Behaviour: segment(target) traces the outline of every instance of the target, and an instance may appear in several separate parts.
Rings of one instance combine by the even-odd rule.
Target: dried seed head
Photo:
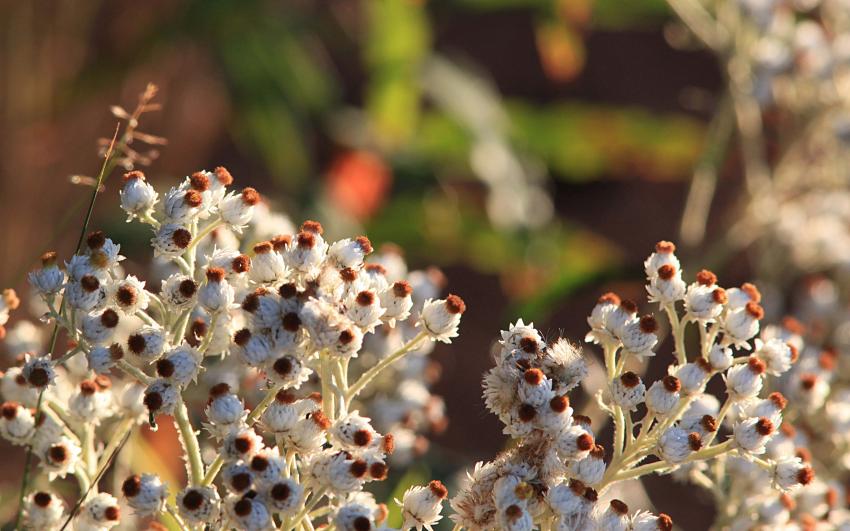
[[[669,264],[664,264],[658,268],[657,273],[659,278],[663,280],[669,280],[673,278],[676,272],[675,267]]]
[[[629,509],[627,505],[623,502],[617,499],[613,499],[610,503],[610,507],[612,511],[621,516],[625,516],[629,513]]]
[[[513,522],[519,518],[523,515],[523,511],[517,504],[512,504],[505,509],[505,514],[509,521]]]
[[[214,174],[216,178],[219,183],[225,186],[230,186],[233,182],[234,179],[230,173],[225,167],[219,166],[214,169]]]
[[[104,511],[104,515],[107,520],[112,521],[118,521],[120,518],[120,510],[118,506],[109,506]]]
[[[773,392],[767,397],[780,411],[785,409],[787,405],[787,400],[782,393],[778,392]]]
[[[370,291],[362,291],[357,294],[356,299],[357,304],[364,307],[369,306],[373,303],[375,299],[375,295]]]
[[[382,446],[383,450],[386,454],[390,455],[394,452],[395,448],[395,440],[394,435],[390,434],[385,434],[382,441]]]
[[[598,499],[598,492],[592,488],[588,487],[585,491],[584,496],[588,501],[595,503]]]
[[[224,269],[216,267],[210,267],[206,272],[206,277],[209,282],[221,282],[224,278],[226,273],[225,273]]]
[[[273,369],[276,373],[282,377],[285,377],[292,373],[294,367],[292,361],[287,355],[276,360],[273,365]]]
[[[658,324],[656,320],[653,315],[647,314],[640,318],[639,324],[641,331],[646,334],[650,334],[655,333],[658,329]]]
[[[246,255],[240,255],[232,260],[231,265],[231,269],[236,273],[245,273],[249,271],[251,267],[251,263],[250,258]]]
[[[443,484],[443,483],[437,480],[432,480],[428,485],[429,489],[436,498],[441,499],[446,499],[448,495],[448,490]]]
[[[285,299],[289,299],[297,296],[297,286],[293,283],[288,283],[280,286],[278,291],[280,296]]]
[[[119,319],[117,312],[109,308],[104,310],[100,317],[101,324],[107,328],[114,328],[118,325]]]
[[[291,490],[287,483],[277,483],[271,488],[270,493],[272,498],[277,501],[282,502],[288,499],[291,494]]]
[[[65,462],[68,457],[68,452],[66,447],[62,444],[55,444],[49,448],[48,453],[51,460],[56,463],[61,463]]]
[[[243,203],[248,206],[253,206],[259,203],[261,198],[259,193],[255,189],[250,187],[247,187],[242,190],[241,195]]]
[[[91,275],[84,275],[80,280],[80,284],[83,289],[88,292],[93,292],[97,290],[100,286],[100,282],[95,276]]]
[[[268,467],[270,463],[268,459],[264,456],[260,455],[257,455],[252,458],[250,466],[251,466],[251,469],[260,472],[265,471]]]
[[[146,340],[142,334],[134,334],[129,336],[127,341],[129,350],[135,354],[139,355],[145,350],[146,344]]]
[[[353,441],[355,445],[363,447],[369,445],[372,440],[372,436],[370,431],[363,429],[355,431],[353,435]]]
[[[161,359],[157,361],[156,366],[157,374],[164,378],[168,378],[172,376],[175,371],[175,367],[172,361],[168,359]]]
[[[563,413],[569,406],[569,400],[567,396],[563,395],[558,395],[551,399],[549,403],[551,410],[557,413]]]
[[[233,340],[238,346],[245,346],[250,339],[252,335],[249,329],[245,328],[235,332]]]
[[[524,337],[520,340],[519,345],[520,349],[527,353],[534,354],[538,352],[539,348],[538,342],[535,338],[531,337]]]
[[[702,447],[702,439],[699,433],[693,432],[688,435],[688,443],[691,450],[695,452],[700,450]]]
[[[354,334],[351,330],[347,329],[340,332],[338,340],[341,345],[347,345],[351,343],[354,339]]]
[[[49,382],[49,374],[44,368],[40,367],[35,367],[30,373],[28,379],[28,383],[33,386],[38,388],[45,387]]]
[[[595,444],[589,453],[590,456],[595,459],[604,459],[605,455],[605,447],[599,444]]]
[[[250,514],[252,510],[253,504],[250,498],[245,497],[236,502],[233,507],[234,513],[239,516],[244,517]]]
[[[193,280],[189,279],[185,279],[178,284],[178,290],[182,296],[188,299],[192,297],[196,293],[197,289],[197,285]]]
[[[774,429],[773,422],[769,419],[765,417],[760,417],[756,423],[755,428],[758,433],[763,436],[768,436],[773,433]]]
[[[710,433],[716,432],[718,427],[717,424],[717,420],[713,416],[709,415],[704,415],[700,422],[701,427],[707,432]]]
[[[463,314],[466,310],[466,306],[462,298],[454,294],[450,294],[446,299],[445,305],[447,310],[450,314]]]
[[[229,393],[231,389],[230,385],[224,382],[220,382],[212,386],[209,393],[211,398],[219,397],[225,395]]]
[[[383,480],[387,478],[388,472],[388,466],[382,462],[378,461],[373,463],[369,467],[369,476],[376,480]]]
[[[0,407],[0,413],[2,413],[2,417],[8,420],[12,420],[16,418],[18,409],[21,405],[16,402],[8,401],[3,403]]]
[[[747,313],[755,319],[760,321],[764,316],[764,311],[762,307],[758,303],[754,302],[748,302],[745,307]]]
[[[766,364],[760,359],[754,356],[750,356],[747,363],[750,370],[755,374],[759,375],[764,373],[766,369]]]
[[[594,446],[595,442],[593,436],[588,433],[583,433],[577,437],[576,441],[576,445],[579,450],[584,451],[590,451]]]
[[[42,264],[42,267],[49,267],[55,265],[57,261],[57,253],[53,251],[48,251],[41,255],[40,260]]]
[[[122,491],[125,496],[129,498],[135,497],[140,493],[141,489],[141,480],[140,476],[136,475],[132,475],[125,480],[122,485]]]
[[[638,310],[638,306],[634,301],[626,299],[622,299],[620,303],[620,307],[629,314],[636,314]]]
[[[315,246],[316,242],[316,238],[313,232],[305,232],[303,231],[298,233],[297,238],[297,244],[299,248],[306,249],[311,249]]]
[[[160,393],[156,392],[152,392],[144,395],[143,403],[148,409],[151,413],[158,411],[162,406],[164,401]]]
[[[106,241],[106,237],[104,231],[93,231],[87,236],[86,241],[87,245],[91,250],[95,250],[100,249],[105,245]]]
[[[716,275],[712,272],[704,269],[697,273],[696,278],[697,283],[704,286],[711,286],[717,283],[717,279]]]
[[[728,297],[725,289],[718,286],[712,293],[712,298],[715,303],[720,304],[726,304],[728,301]]]
[[[803,485],[807,485],[812,482],[815,476],[814,470],[809,466],[801,468],[797,475],[797,482]]]
[[[322,411],[318,410],[311,413],[311,418],[316,425],[323,430],[327,430],[331,426],[331,422],[325,415]]]
[[[245,434],[241,434],[235,438],[233,443],[236,450],[240,453],[244,454],[250,452],[252,449],[254,444],[252,439],[249,435]]]
[[[664,513],[659,513],[657,520],[657,524],[659,531],[672,531],[673,527],[673,522],[672,518],[668,515]]]
[[[52,501],[52,497],[49,493],[45,492],[37,492],[33,497],[34,503],[40,507],[45,508],[49,506]]]
[[[187,491],[183,497],[182,502],[183,506],[190,511],[194,511],[200,508],[204,501],[204,497],[202,493],[194,489],[190,489],[192,490]]]
[[[270,241],[274,250],[279,252],[284,249],[290,245],[292,240],[291,236],[287,235],[278,235],[271,239]]]
[[[627,388],[631,389],[635,387],[641,383],[640,377],[631,371],[627,371],[620,376],[621,383]]]
[[[283,316],[282,323],[285,330],[289,332],[297,332],[301,325],[301,320],[297,313],[289,312]]]
[[[297,398],[291,391],[285,389],[278,392],[275,397],[276,401],[283,404],[291,404],[295,402]]]
[[[92,396],[97,390],[97,384],[92,380],[83,380],[80,384],[80,391],[82,395],[87,396]]]
[[[526,383],[530,385],[535,386],[539,385],[545,380],[545,376],[543,372],[539,369],[535,368],[530,368],[524,372],[523,377]]]
[[[191,232],[184,228],[178,228],[173,232],[172,237],[172,241],[178,248],[183,249],[187,248],[192,238]]]
[[[392,287],[393,293],[396,297],[401,298],[405,297],[411,294],[413,290],[411,285],[406,281],[402,280],[394,283]]]
[[[620,297],[616,294],[612,292],[608,292],[599,297],[597,304],[607,304],[620,305],[621,301]]]
[[[369,519],[365,516],[358,516],[353,520],[352,525],[355,531],[369,531],[372,529],[372,525]]]
[[[259,289],[254,292],[247,295],[243,300],[241,307],[243,310],[249,313],[255,313],[259,307],[259,300],[261,295],[262,294],[258,293]]]
[[[356,270],[347,267],[342,269],[339,271],[340,277],[344,282],[349,283],[354,282],[358,278],[358,274]]]
[[[184,196],[184,203],[188,206],[194,208],[201,206],[203,199],[202,194],[196,190],[188,190]]]
[[[808,391],[812,390],[815,386],[817,382],[817,376],[814,374],[808,373],[800,376],[800,385],[802,389]]]
[[[123,182],[127,182],[131,180],[139,179],[145,182],[145,176],[143,172],[138,170],[134,170],[129,172],[128,172],[123,175]]]
[[[655,247],[655,251],[660,254],[669,254],[675,252],[676,248],[674,243],[667,241],[663,240],[656,243]]]
[[[671,375],[667,375],[662,379],[662,383],[664,387],[668,392],[673,393],[679,392],[681,389],[681,384],[680,380],[676,377]]]
[[[311,220],[307,220],[302,223],[300,230],[303,232],[313,233],[318,235],[322,235],[324,231],[322,226],[320,222]]]
[[[373,248],[371,243],[369,239],[365,235],[361,235],[354,239],[360,247],[362,252],[365,254],[369,254],[373,252]]]
[[[520,405],[518,409],[518,415],[520,420],[524,422],[529,422],[535,418],[536,414],[536,409],[532,405],[523,403],[525,404]]]
[[[203,192],[208,190],[210,186],[210,181],[207,175],[203,172],[196,172],[191,175],[189,179],[190,187],[194,190],[199,192]]]
[[[365,460],[359,459],[354,461],[353,461],[350,467],[350,472],[354,478],[360,478],[364,476],[368,471],[368,464]]]

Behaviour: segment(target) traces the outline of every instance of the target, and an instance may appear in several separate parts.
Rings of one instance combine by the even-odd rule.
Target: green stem
[[[199,446],[197,435],[188,418],[188,413],[184,400],[177,407],[174,414],[174,418],[181,436],[181,441],[184,446],[184,452],[189,463],[190,473],[192,484],[198,484],[204,480],[204,469]]]

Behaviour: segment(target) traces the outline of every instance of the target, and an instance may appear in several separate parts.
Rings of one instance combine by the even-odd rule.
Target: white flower
[[[655,333],[658,328],[655,318],[651,315],[644,315],[640,320],[632,321],[622,328],[622,333],[619,337],[623,344],[624,352],[640,357],[651,357],[656,354],[652,351],[657,342],[657,337]]]
[[[794,359],[794,355],[790,346],[785,342],[778,338],[774,338],[764,342],[759,339],[755,339],[755,355],[759,357],[766,365],[766,372],[774,376],[779,376],[786,372],[790,369]]]
[[[197,378],[198,373],[201,369],[201,363],[202,355],[195,349],[187,345],[181,345],[165,354],[156,364],[157,373],[161,377],[179,387],[184,387]]]
[[[759,303],[761,302],[761,294],[755,285],[749,283],[745,283],[739,288],[731,288],[725,291],[728,299],[727,308],[732,310],[744,307],[750,302]]]
[[[303,487],[290,478],[279,478],[269,486],[266,494],[266,498],[274,512],[281,513],[288,516],[293,516],[302,507],[303,503],[304,491]]]
[[[236,395],[230,392],[230,386],[225,383],[220,383],[213,386],[210,391],[210,399],[205,409],[205,414],[209,422],[204,425],[212,435],[218,439],[222,438],[234,428],[242,423],[247,416],[242,400]]]
[[[656,516],[651,513],[643,511],[639,511],[632,517],[631,526],[632,531],[672,531],[673,527],[673,521],[669,516],[663,513]]]
[[[203,196],[201,192],[181,186],[172,188],[164,195],[162,206],[163,213],[168,223],[186,224],[199,214],[203,201]]]
[[[50,475],[51,479],[55,477],[65,477],[68,473],[73,473],[80,459],[81,450],[78,444],[67,437],[62,436],[55,442],[44,448],[41,456],[43,465]]]
[[[681,428],[673,426],[669,428],[662,433],[658,441],[657,449],[659,457],[672,464],[678,464],[682,462],[691,455],[691,453],[700,449],[701,445],[701,438],[698,433],[694,432],[690,433]]]
[[[178,387],[166,380],[159,379],[154,381],[145,389],[143,402],[151,415],[166,414],[172,414],[176,406],[180,400],[180,392]]]
[[[179,310],[187,308],[194,304],[198,286],[192,278],[184,275],[175,274],[170,276],[162,282],[161,293],[162,299],[165,304]]]
[[[207,281],[200,287],[198,295],[198,302],[208,313],[213,314],[225,312],[234,307],[235,292],[234,288],[229,284],[225,278],[225,271],[220,268],[209,268],[206,273]]]
[[[101,419],[107,417],[111,414],[112,402],[112,395],[108,388],[101,388],[95,380],[83,380],[79,385],[76,391],[68,398],[68,410],[70,414],[83,422],[97,426]],[[104,379],[107,383],[109,379]]]
[[[762,454],[765,450],[765,445],[775,432],[775,428],[773,422],[769,419],[765,417],[750,417],[736,422],[733,428],[733,437],[736,445],[740,451],[753,454]]]
[[[690,362],[683,365],[676,371],[676,375],[680,382],[681,386],[681,394],[685,396],[696,395],[701,394],[712,372],[711,364],[702,358],[697,358],[696,362]]]
[[[373,251],[371,243],[367,237],[363,236],[359,236],[353,240],[347,238],[336,242],[331,245],[328,250],[328,257],[338,269],[349,268],[358,269],[362,266],[364,258]]]
[[[147,362],[155,360],[163,353],[166,343],[165,332],[163,329],[155,327],[142,327],[128,337],[127,341],[128,349],[130,352]]]
[[[93,347],[86,355],[89,366],[89,368],[97,374],[108,374],[114,366],[118,360],[122,359],[124,355],[123,349],[118,343],[114,343],[108,347],[102,345]]]
[[[134,475],[125,480],[122,485],[122,491],[129,505],[135,512],[141,516],[155,515],[163,511],[168,495],[168,489],[160,480],[156,475],[148,474]]]
[[[655,251],[645,260],[644,265],[645,272],[648,279],[654,279],[658,274],[658,269],[665,265],[671,265],[676,271],[680,270],[680,263],[678,259],[675,255],[676,246],[672,242],[666,241],[658,241],[655,246]]]
[[[353,323],[359,327],[365,332],[373,332],[375,328],[381,323],[381,318],[386,311],[381,305],[379,298],[375,292],[371,290],[363,290],[350,298],[346,303],[347,309],[346,315],[351,319]]]
[[[757,334],[759,330],[759,320],[763,318],[764,312],[761,306],[753,302],[749,302],[743,307],[730,311],[723,319],[722,323],[724,335],[724,342],[729,343],[748,350],[750,347],[747,342]]]
[[[64,285],[65,279],[65,274],[56,264],[57,259],[55,252],[47,252],[41,256],[42,268],[28,273],[28,279],[30,284],[39,294],[47,296],[56,294],[61,290]]]
[[[718,344],[713,344],[710,350],[708,359],[712,369],[717,372],[722,372],[729,368],[733,364],[734,360],[733,354],[731,348],[725,348]]]
[[[109,343],[112,339],[115,333],[116,328],[119,324],[120,318],[117,312],[110,307],[102,311],[91,313],[84,316],[82,320],[81,327],[83,337],[90,343],[95,345]]]
[[[298,357],[289,355],[284,355],[268,363],[268,367],[265,372],[269,379],[279,385],[283,385],[292,389],[299,389],[303,383],[307,382],[314,371],[303,363]]]
[[[4,402],[0,408],[2,415],[0,418],[0,434],[7,440],[17,445],[26,445],[32,437],[35,431],[35,420],[30,410],[15,402]]]
[[[774,466],[773,475],[773,481],[775,486],[784,491],[790,490],[807,485],[814,479],[814,472],[810,465],[805,464],[799,457],[788,457],[778,461]]]
[[[285,391],[280,391],[276,396],[275,400],[263,413],[261,418],[263,426],[270,431],[276,433],[280,433],[287,432],[294,428],[300,417],[300,410],[294,405],[295,397],[291,394]]]
[[[73,281],[67,284],[64,293],[68,306],[74,309],[85,311],[92,311],[98,309],[106,302],[107,296],[106,286],[94,275],[85,275],[77,281]]]
[[[120,521],[120,509],[117,500],[111,495],[107,493],[100,493],[90,497],[82,506],[78,516],[78,520],[75,524],[75,529],[80,526],[84,529],[108,529],[117,526]]]
[[[179,512],[181,516],[189,523],[193,525],[204,525],[214,522],[218,519],[220,508],[220,499],[215,487],[209,486],[194,486],[190,485],[178,494],[176,499]]]
[[[129,275],[125,279],[115,283],[111,288],[112,298],[115,307],[121,311],[126,315],[134,315],[137,311],[147,309],[151,297],[145,289],[145,282],[141,281],[133,275]]]
[[[555,443],[556,448],[560,456],[566,460],[575,460],[585,458],[595,446],[593,435],[580,425],[574,424],[567,428],[557,436]]]
[[[587,485],[595,485],[601,481],[606,470],[606,465],[604,459],[605,449],[600,445],[595,445],[586,457],[571,462],[570,467],[570,476],[582,482]]]
[[[646,405],[651,414],[661,418],[665,417],[670,414],[679,402],[681,386],[679,379],[672,375],[668,375],[652,384],[647,392],[645,397]]]
[[[713,322],[721,313],[727,300],[726,291],[716,285],[717,277],[709,271],[704,270],[697,273],[697,281],[688,286],[685,296],[685,311],[693,318],[703,322]]]
[[[417,325],[421,327],[432,339],[446,343],[450,343],[451,338],[457,337],[461,315],[465,312],[466,308],[464,301],[458,295],[450,295],[444,300],[437,300],[429,299],[424,302]]]
[[[43,389],[54,383],[56,375],[49,353],[43,356],[31,356],[28,354],[25,358],[25,363],[21,371],[22,376],[29,385],[38,389]]]
[[[403,529],[414,528],[418,531],[424,528],[430,530],[442,517],[441,513],[443,500],[447,497],[448,491],[440,481],[432,481],[426,486],[412,486],[405,491],[401,502],[395,501],[402,507]]]
[[[616,378],[611,383],[612,394],[615,403],[627,411],[634,411],[637,407],[637,405],[643,402],[646,390],[644,383],[634,372],[629,371]]]
[[[193,237],[190,231],[185,228],[181,225],[173,223],[164,223],[156,232],[154,237],[151,241],[154,248],[154,254],[165,258],[174,259],[181,255],[189,245]]]
[[[250,428],[240,428],[229,433],[224,437],[221,448],[221,455],[226,461],[248,460],[264,448],[263,438]]]
[[[750,357],[748,363],[735,365],[728,370],[726,378],[727,392],[731,400],[741,401],[745,401],[757,396],[763,385],[763,374],[766,368],[764,362],[755,357]]]
[[[631,523],[629,515],[629,508],[625,503],[616,499],[610,501],[608,507],[598,516],[596,530],[599,531],[631,531]]]
[[[222,220],[233,230],[238,233],[251,221],[253,214],[253,207],[260,202],[260,195],[255,189],[248,187],[243,189],[240,193],[231,192],[222,199],[219,205],[219,210]]]
[[[153,186],[146,182],[144,174],[140,171],[132,171],[124,174],[124,184],[120,192],[120,197],[121,207],[128,215],[127,220],[128,222],[135,218],[142,218],[151,214],[155,205],[158,200],[158,195]]]
[[[296,235],[294,243],[287,247],[284,258],[288,266],[306,277],[315,277],[318,273],[321,265],[325,259],[328,247],[322,236],[323,230],[320,223],[313,221],[306,221],[302,226],[301,231]]]
[[[47,492],[39,491],[27,497],[24,510],[26,524],[28,529],[49,530],[54,530],[59,529],[65,517],[64,512],[65,507],[62,499]]]
[[[254,256],[251,262],[251,269],[249,272],[249,278],[253,281],[259,283],[272,283],[282,278],[284,278],[287,272],[285,263],[282,255],[275,249],[272,242],[262,242],[257,244],[253,248]]]
[[[406,281],[401,280],[396,282],[387,290],[382,293],[380,297],[380,303],[386,310],[381,319],[392,327],[397,322],[405,321],[409,316],[413,305],[411,285]]]
[[[566,338],[560,338],[550,346],[545,349],[545,355],[543,359],[543,366],[548,375],[556,382],[555,389],[559,392],[568,392],[581,383],[588,373],[588,368],[579,346],[571,344]]]

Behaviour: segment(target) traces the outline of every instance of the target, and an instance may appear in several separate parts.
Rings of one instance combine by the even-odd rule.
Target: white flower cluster
[[[477,464],[461,491],[451,501],[455,521],[461,528],[527,530],[537,528],[567,530],[631,530],[672,529],[672,520],[664,514],[634,513],[619,499],[601,501],[613,484],[652,473],[670,473],[722,488],[728,477],[709,478],[707,461],[745,463],[744,479],[756,478],[749,469],[761,470],[760,493],[768,491],[779,506],[791,497],[786,493],[813,481],[814,470],[786,446],[778,446],[786,400],[780,392],[766,393],[768,377],[786,375],[798,357],[798,344],[769,327],[757,338],[763,313],[758,290],[750,284],[728,289],[719,286],[715,274],[701,270],[692,284],[686,284],[673,244],[661,241],[645,263],[649,296],[668,316],[677,360],[668,367],[667,375],[649,386],[629,368],[655,355],[659,326],[652,312],[639,317],[637,305],[610,293],[602,296],[588,319],[591,329],[586,339],[603,347],[608,386],[597,393],[597,402],[615,424],[610,453],[597,441],[588,417],[573,413],[567,393],[582,381],[589,372],[579,348],[562,339],[546,345],[537,329],[520,321],[503,332],[495,367],[484,378],[485,405],[505,423],[505,433],[518,440],[493,462]],[[690,324],[699,328],[700,350],[689,355],[685,347],[685,330]],[[726,397],[722,403],[704,390],[715,376],[725,381]],[[731,466],[724,469],[729,476],[738,474]]]
[[[13,443],[30,447],[51,479],[74,475],[84,498],[74,512],[57,495],[42,491],[26,494],[23,524],[32,528],[57,529],[72,517],[75,529],[104,529],[169,512],[184,529],[297,529],[326,521],[339,529],[361,531],[382,526],[388,510],[363,489],[367,483],[387,478],[389,457],[398,449],[407,460],[421,447],[420,432],[445,423],[441,399],[431,395],[423,377],[431,344],[456,338],[465,303],[457,295],[437,299],[443,281],[436,272],[409,272],[397,252],[388,252],[367,263],[373,247],[366,237],[327,242],[321,224],[307,220],[296,233],[285,219],[268,214],[256,190],[229,191],[233,178],[225,168],[196,173],[161,195],[138,170],[125,174],[120,203],[129,218],[151,226],[151,244],[164,276],[158,293],[137,277],[124,274],[119,245],[98,231],[88,236],[83,250],[60,267],[55,253],[44,254],[42,267],[29,275],[30,284],[47,308],[45,318],[65,330],[72,347],[62,356],[27,354],[0,379],[3,398],[0,434]],[[148,473],[132,474],[122,483],[122,503],[98,490],[97,481],[130,431],[147,421],[153,426],[165,416],[174,417],[187,465],[188,484],[170,486]],[[436,481],[408,490],[401,501],[405,528],[428,528],[439,520],[446,488]],[[0,325],[18,304],[14,292],[6,291],[0,305]],[[191,407],[198,388],[210,390],[204,411]],[[379,433],[365,413],[374,409],[387,432]],[[202,446],[216,457],[203,462]],[[385,383],[388,372],[395,373],[393,386]],[[257,390],[262,392],[258,403],[249,409]],[[204,433],[197,431],[202,412]],[[362,399],[366,389],[374,400]]]

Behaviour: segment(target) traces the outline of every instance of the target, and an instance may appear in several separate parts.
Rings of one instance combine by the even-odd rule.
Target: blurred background
[[[500,330],[518,317],[533,321],[552,338],[562,334],[579,341],[587,331],[585,319],[599,294],[612,289],[645,303],[641,262],[659,239],[677,240],[689,185],[723,87],[723,73],[714,56],[696,45],[663,0],[381,0],[363,1],[185,0],[116,2],[0,1],[0,226],[7,227],[0,242],[0,284],[26,292],[24,277],[42,251],[55,248],[64,257],[74,249],[93,177],[99,169],[98,139],[111,136],[117,121],[109,105],[132,109],[148,81],[157,84],[162,111],[146,114],[139,131],[168,140],[134,143],[136,162],[160,190],[197,170],[226,165],[240,186],[251,185],[295,221],[321,219],[332,235],[366,233],[376,245],[398,244],[412,267],[437,266],[447,275],[447,289],[463,296],[468,306],[459,340],[435,352],[443,374],[434,391],[445,397],[450,422],[408,474],[450,478],[459,468],[492,456],[506,444],[497,419],[482,407],[479,376],[492,364],[488,350]],[[145,259],[148,234],[138,225],[127,225],[117,203],[120,168],[108,178],[91,224],[120,242],[130,261]],[[672,480],[652,480],[652,501],[685,529],[707,529],[709,503],[677,496]],[[724,151],[705,242],[714,241],[727,207],[741,192],[738,155]],[[724,285],[736,285],[751,275],[747,257],[731,251],[713,264]],[[2,493],[17,489],[22,459],[3,445]],[[706,263],[702,245],[679,245],[686,262]],[[658,367],[666,365],[670,346],[663,344]]]

